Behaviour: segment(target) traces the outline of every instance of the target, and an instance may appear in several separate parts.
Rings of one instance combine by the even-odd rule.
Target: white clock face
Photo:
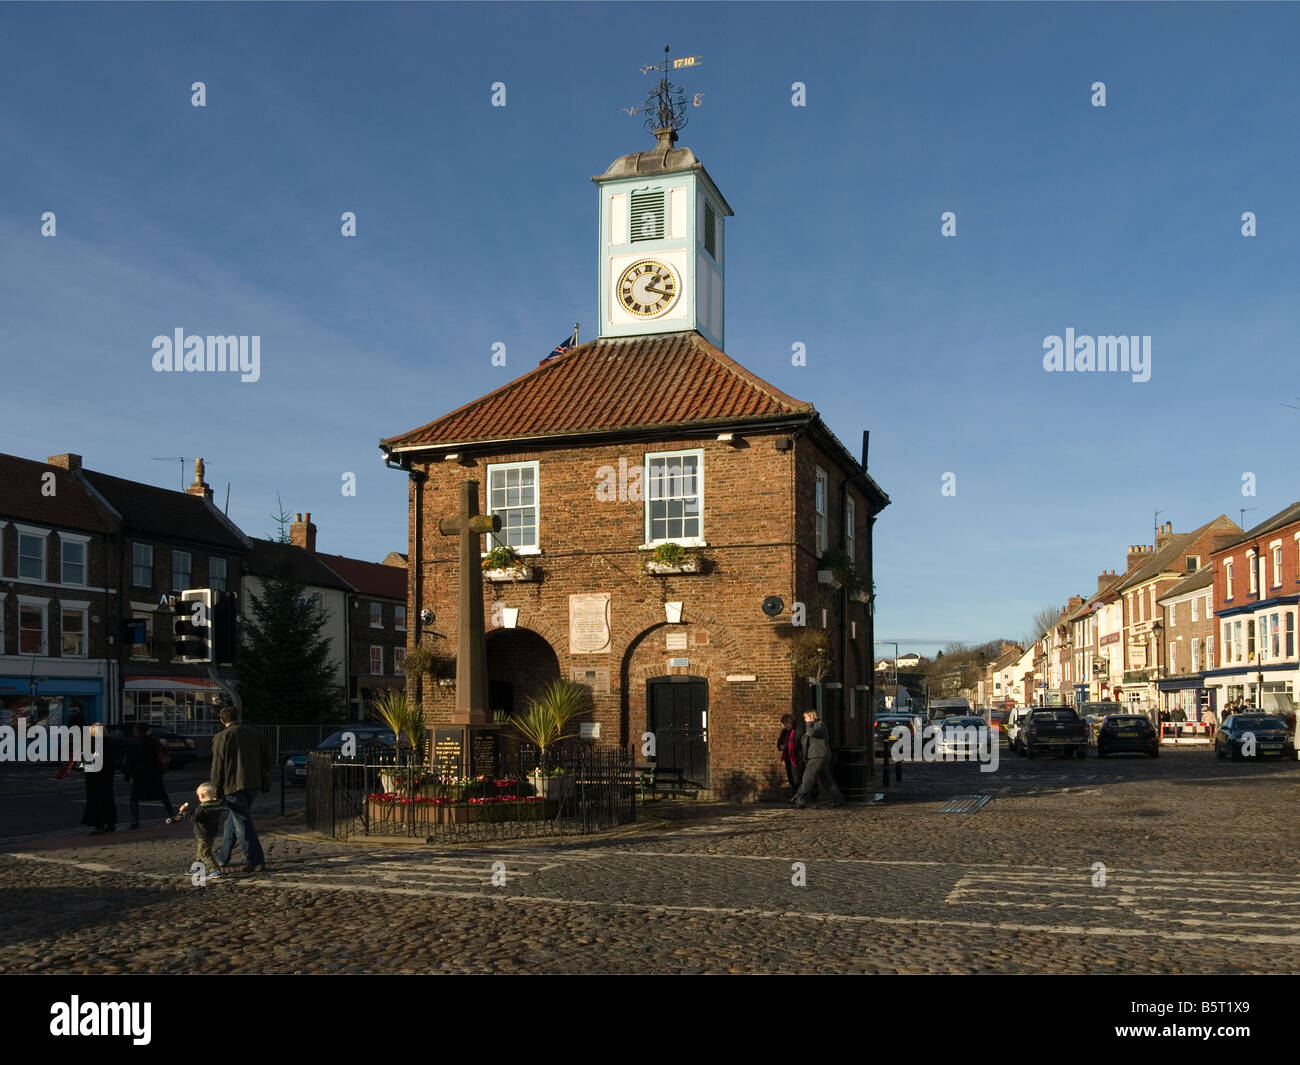
[[[665,314],[675,303],[681,288],[678,277],[673,268],[659,261],[649,259],[636,262],[623,270],[616,287],[617,300],[626,312],[640,318],[654,318]]]

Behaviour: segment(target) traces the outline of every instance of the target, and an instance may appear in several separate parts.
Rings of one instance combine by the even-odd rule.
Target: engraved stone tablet
[[[576,594],[569,596],[570,610],[570,654],[608,653],[610,649],[610,593]]]

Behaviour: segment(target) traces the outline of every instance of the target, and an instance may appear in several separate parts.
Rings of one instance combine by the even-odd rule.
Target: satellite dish
[[[778,596],[767,596],[762,603],[762,609],[765,615],[769,617],[777,617],[782,613],[784,606],[782,599]]]

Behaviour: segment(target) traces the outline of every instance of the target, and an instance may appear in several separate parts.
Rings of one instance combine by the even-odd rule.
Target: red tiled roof
[[[96,533],[113,532],[114,525],[109,518],[93,501],[91,495],[70,471],[63,468],[0,453],[0,518],[33,522],[39,525],[81,530]],[[53,473],[53,495],[42,490],[49,482],[46,473]]]
[[[421,427],[382,441],[389,448],[450,445],[627,430],[781,418],[815,413],[813,405],[792,398],[747,370],[694,331],[656,336],[596,340],[546,362],[515,380]]]
[[[317,552],[315,557],[322,562],[360,593],[374,597],[394,599],[404,603],[407,597],[407,572],[405,568]]]

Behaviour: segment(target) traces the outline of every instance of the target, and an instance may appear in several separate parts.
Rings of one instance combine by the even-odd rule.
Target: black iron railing
[[[616,748],[572,746],[548,755],[545,771],[539,773],[537,753],[526,748],[496,755],[490,772],[470,778],[450,777],[411,757],[409,752],[369,752],[356,759],[341,758],[336,752],[311,752],[307,764],[307,822],[311,829],[333,837],[398,835],[445,842],[591,833],[636,821],[636,772],[631,752]]]

